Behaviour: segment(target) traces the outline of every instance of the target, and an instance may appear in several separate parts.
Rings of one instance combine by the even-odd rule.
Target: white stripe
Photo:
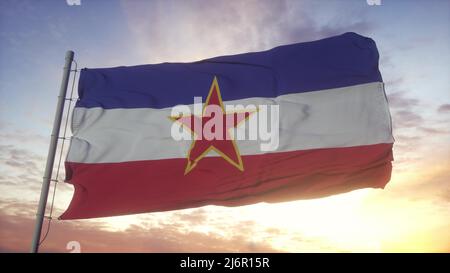
[[[376,144],[393,142],[389,111],[383,88],[383,83],[376,82],[367,84],[341,88],[337,90],[326,90],[311,92],[285,95],[274,98],[251,98],[224,102],[225,104],[260,105],[267,105],[278,104],[280,111],[280,140],[278,149],[272,152],[280,152],[321,148],[345,147]],[[185,158],[192,141],[174,141],[170,134],[173,121],[168,118],[171,114],[171,108],[157,109],[113,109],[107,110],[100,108],[75,108],[72,122],[73,136],[67,160],[73,162],[95,163],[118,162],[175,158]],[[241,155],[262,154],[260,147],[261,141],[238,140],[237,145]],[[208,156],[218,156],[212,152]]]

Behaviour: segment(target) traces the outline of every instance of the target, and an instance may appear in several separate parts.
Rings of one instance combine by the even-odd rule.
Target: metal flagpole
[[[32,241],[31,250],[32,254],[38,252],[41,234],[42,226],[44,218],[51,179],[59,135],[62,117],[64,108],[68,83],[71,70],[71,66],[73,61],[74,53],[73,51],[66,51],[65,64],[63,72],[62,82],[61,82],[57,105],[52,131],[50,144],[46,164],[38,207],[34,232]]]

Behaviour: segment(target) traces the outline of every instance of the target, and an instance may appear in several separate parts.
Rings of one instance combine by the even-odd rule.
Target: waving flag
[[[211,205],[237,206],[262,202],[276,202],[321,197],[367,187],[383,188],[390,180],[393,140],[389,110],[378,65],[379,55],[374,41],[354,33],[345,34],[317,41],[282,46],[266,51],[213,58],[191,63],[167,63],[126,67],[83,69],[79,81],[79,98],[73,113],[72,127],[73,135],[66,163],[66,180],[75,186],[74,196],[62,219],[77,219],[171,210]],[[256,107],[230,111],[228,107],[237,105]],[[238,132],[249,136],[244,139],[236,138]],[[175,111],[181,109],[191,109],[191,113]],[[258,130],[252,130],[251,124],[258,126]]]

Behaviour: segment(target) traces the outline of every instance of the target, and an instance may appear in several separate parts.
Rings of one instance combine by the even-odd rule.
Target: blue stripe
[[[166,63],[125,67],[91,69],[83,68],[79,82],[79,99],[76,107],[101,107],[106,109],[119,108],[163,108],[181,104],[193,104],[193,96],[202,96],[205,101],[214,76],[217,76],[223,100],[233,100],[254,97],[276,97],[285,94],[307,92],[382,81],[378,66],[379,55],[374,40],[353,33],[345,34],[317,41],[281,46],[267,51],[261,52],[218,57],[191,63]]]

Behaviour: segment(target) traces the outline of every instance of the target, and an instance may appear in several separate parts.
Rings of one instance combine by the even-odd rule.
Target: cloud
[[[442,141],[446,142],[444,138],[450,133],[448,127],[448,122],[442,121],[437,117],[426,112],[429,108],[428,103],[412,95],[411,91],[404,91],[405,85],[404,77],[397,77],[386,82],[386,90],[395,90],[388,93],[388,101],[392,117],[393,131],[395,139],[394,150],[394,155],[395,159],[394,166],[395,171],[401,173],[417,167],[416,165],[422,165],[426,164],[424,155],[429,153],[433,148],[429,145],[430,135],[434,136],[433,141],[437,142]]]
[[[408,128],[409,127],[415,127],[423,123],[423,119],[421,115],[414,111],[408,110],[399,110],[401,111],[396,111],[394,115],[394,124],[398,127],[404,128],[404,127]]]
[[[307,1],[206,1],[191,1],[187,2],[169,1],[122,1],[122,6],[127,18],[128,26],[134,38],[138,49],[148,62],[183,61],[191,61],[220,55],[233,54],[251,51],[260,51],[284,44],[309,41],[353,31],[363,34],[368,32],[372,25],[363,18],[367,17],[352,14],[352,20],[342,20],[338,18],[328,18],[327,25],[311,16],[317,7]]]
[[[422,126],[418,128],[418,129],[428,134],[448,134],[450,133],[450,129],[438,128],[424,127]]]
[[[21,175],[26,175],[34,177],[38,176],[42,174],[44,158],[28,150],[24,149],[18,148],[14,145],[8,144],[10,145],[0,145],[0,163],[8,174],[15,176],[17,179]]]
[[[391,108],[408,108],[421,105],[418,99],[409,97],[406,93],[407,92],[399,91],[401,92],[396,92],[389,94],[388,98],[389,100],[389,104]]]
[[[175,213],[175,220],[177,220],[177,222],[189,222],[190,225],[199,225],[205,223],[207,219],[207,212],[203,209],[198,209],[191,213]]]
[[[0,140],[0,200],[7,200],[36,201],[39,197],[46,160],[46,154],[50,138],[41,136],[29,129],[15,129],[13,125],[8,123],[1,123]],[[63,194],[72,191],[72,187],[63,183],[58,184],[59,197],[67,197]],[[56,178],[60,152],[61,152],[61,142],[57,149],[52,178]],[[64,169],[62,164],[57,178],[61,181],[64,176]],[[63,163],[69,145],[66,144],[62,156],[62,163]],[[57,198],[58,202],[63,199]],[[63,201],[59,203],[67,203]]]
[[[3,130],[0,125],[0,130],[4,131],[0,133],[0,141],[3,142],[9,141],[9,142],[13,141],[23,143],[30,143],[44,145],[49,142],[50,138],[51,137],[46,137],[42,135],[22,130],[16,130],[13,132],[8,132],[5,130]]]
[[[212,232],[207,233],[189,230],[190,223],[199,224],[199,219],[203,219],[203,212],[199,210],[190,214],[177,214],[171,219],[156,226],[132,225],[124,231],[106,231],[104,225],[97,221],[79,221],[53,222],[49,235],[42,247],[42,252],[68,252],[65,248],[69,241],[80,241],[82,252],[275,252],[279,251],[263,241],[252,241],[253,222],[237,222],[224,227],[230,232],[231,236],[225,236]],[[35,208],[30,204],[1,204],[0,209],[0,227],[1,233],[0,250],[4,252],[23,252],[28,251],[34,222],[33,214]],[[183,225],[177,225],[177,219],[183,218]]]
[[[450,104],[443,104],[441,105],[440,105],[437,111],[439,113],[449,113],[450,111]]]
[[[447,187],[449,188],[443,190],[440,196],[442,197],[442,199],[446,200],[444,201],[450,202],[450,187]]]
[[[424,118],[424,110],[426,106],[426,103],[412,96],[410,92],[404,91],[392,91],[387,94],[389,105],[391,111],[394,129],[394,133],[397,133],[405,135],[404,129],[409,129],[413,128],[417,129],[416,136],[421,133],[434,134],[443,134],[448,132],[445,128],[441,128],[439,121],[429,117]],[[396,90],[401,89],[404,82],[404,78],[396,78],[386,82],[387,90]],[[446,108],[446,104],[440,106],[438,112]]]
[[[416,134],[424,133],[437,135],[450,133],[446,125],[442,126],[437,118],[431,117],[427,117],[426,120],[423,116],[423,103],[418,99],[410,97],[406,92],[396,92],[388,95],[389,105],[392,110],[394,128],[397,130],[412,128],[416,128],[417,130]],[[444,104],[439,107],[438,112],[443,113],[450,110],[450,105]],[[445,110],[448,106],[449,110]]]
[[[395,91],[397,92],[392,92],[387,95],[389,104],[391,111],[394,129],[397,130],[407,128],[417,127],[423,123],[424,119],[422,116],[422,112],[418,109],[423,105],[419,99],[411,97],[411,95],[404,91]],[[390,87],[389,89],[398,89],[404,80],[401,79],[396,79],[389,83]]]
[[[422,136],[422,134],[431,135],[429,134],[440,135],[449,133],[449,129],[446,129],[446,124],[442,125],[438,117],[434,115],[428,115],[427,111],[430,107],[426,101],[417,98],[413,96],[411,90],[407,89],[406,88],[407,83],[403,77],[396,77],[386,81],[385,85],[388,92],[388,100],[391,111],[394,128],[394,134],[402,134],[403,136],[407,134],[413,134],[417,136]],[[442,113],[450,109],[450,104],[444,104],[439,106],[437,112]],[[409,132],[404,131],[409,129]]]

